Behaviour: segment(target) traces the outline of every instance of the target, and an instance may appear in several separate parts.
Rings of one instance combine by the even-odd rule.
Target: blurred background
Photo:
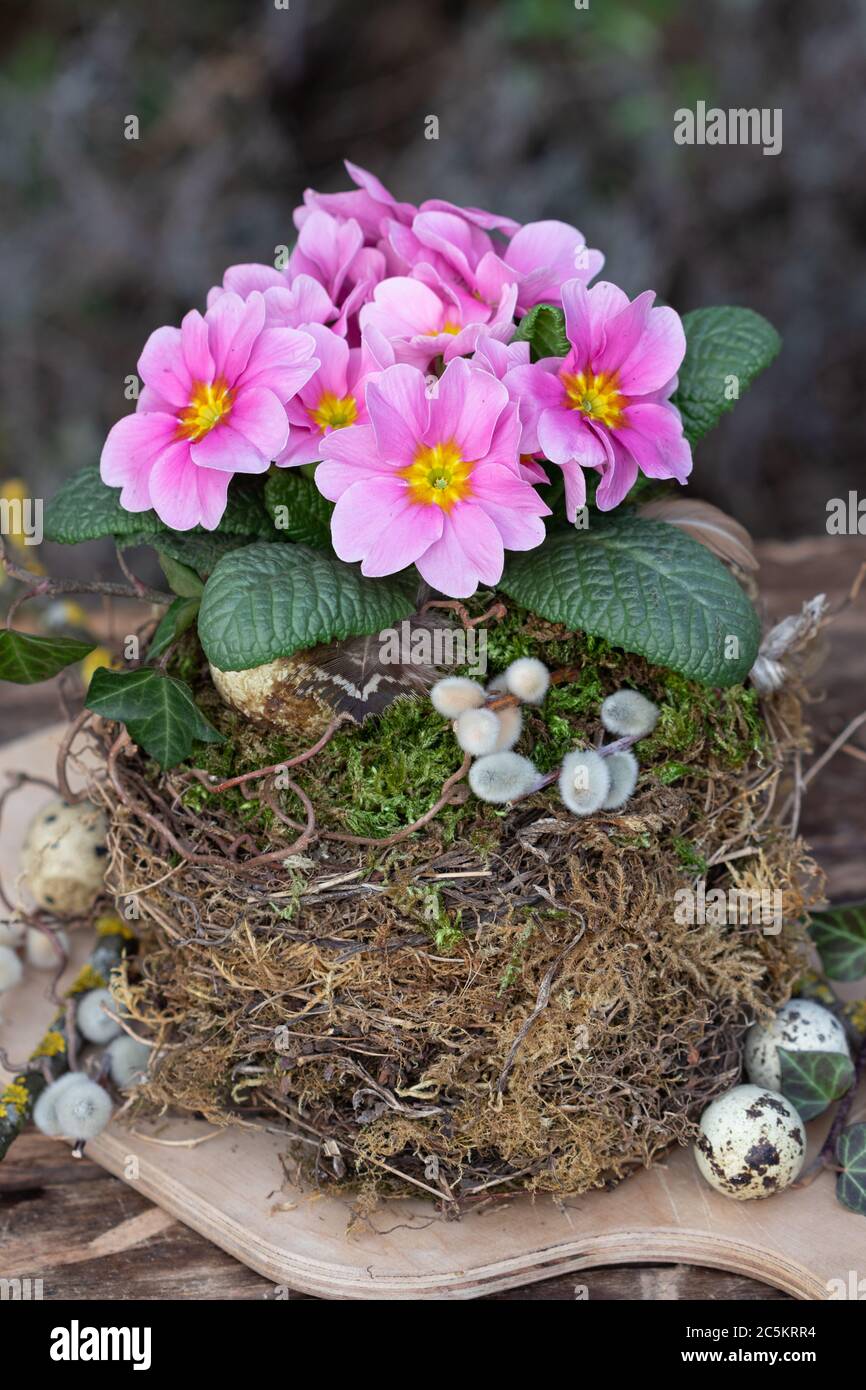
[[[3,292],[0,301],[0,476],[24,475],[35,495],[50,496],[64,477],[97,458],[106,429],[130,408],[122,389],[149,331],[199,304],[230,262],[273,259],[274,247],[292,238],[291,212],[308,184],[327,191],[345,186],[344,156],[374,170],[400,199],[444,197],[532,220],[551,216],[575,223],[607,256],[606,273],[632,294],[651,287],[681,311],[711,303],[746,303],[768,316],[784,335],[784,354],[697,452],[694,492],[727,506],[759,536],[789,537],[824,530],[826,500],[855,487],[862,474],[862,410],[866,389],[866,6],[859,0],[593,0],[578,10],[573,0],[373,0],[287,0],[229,0],[98,3],[94,0],[5,0],[0,79]],[[771,158],[753,146],[679,147],[673,140],[674,110],[702,98],[708,105],[783,108],[783,152]],[[139,116],[140,139],[124,139],[124,117]],[[439,140],[424,138],[427,115],[439,118]],[[63,566],[94,562],[63,552]]]

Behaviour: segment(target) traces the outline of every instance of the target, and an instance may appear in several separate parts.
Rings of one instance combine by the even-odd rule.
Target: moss
[[[672,846],[680,862],[684,868],[700,876],[706,876],[709,866],[705,857],[696,851],[690,841],[683,837],[675,837],[672,842]]]

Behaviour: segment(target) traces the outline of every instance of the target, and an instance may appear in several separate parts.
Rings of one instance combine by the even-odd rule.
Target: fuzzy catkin
[[[567,755],[563,762],[559,780],[560,795],[567,808],[580,817],[592,814],[601,808],[610,788],[610,776],[606,765],[609,760],[602,758],[592,749],[575,751]]]
[[[642,738],[651,733],[659,717],[659,709],[655,704],[637,691],[623,688],[613,693],[604,700],[601,707],[601,719],[605,728],[614,735]]]
[[[73,1085],[68,1085],[56,1099],[55,1111],[60,1133],[69,1139],[86,1140],[94,1138],[107,1126],[112,1114],[112,1102],[104,1088],[88,1078],[84,1077]]]
[[[119,1034],[121,1030],[120,1025],[106,1014],[105,1009],[110,1009],[116,1012],[116,1003],[108,989],[102,988],[92,990],[81,996],[76,1011],[76,1024],[79,1030],[88,1041],[98,1044],[106,1044]]]
[[[150,1046],[124,1033],[112,1041],[107,1050],[111,1078],[120,1089],[126,1089],[145,1076],[151,1051]]]
[[[465,710],[455,722],[455,734],[460,747],[466,752],[476,757],[490,754],[496,749],[500,731],[500,722],[495,712],[484,708]]]
[[[36,1101],[33,1110],[33,1121],[41,1132],[51,1137],[55,1137],[63,1133],[57,1114],[57,1101],[67,1088],[88,1080],[86,1073],[79,1071],[67,1071],[43,1090]]]
[[[541,660],[531,657],[517,658],[508,666],[503,674],[504,681],[508,690],[524,703],[541,704],[546,696],[550,682],[550,674],[548,668]]]
[[[602,809],[614,810],[621,808],[634,792],[639,772],[639,764],[634,754],[629,750],[621,750],[604,759],[607,766],[610,782],[609,791],[602,804]]]
[[[464,677],[447,677],[435,683],[430,692],[431,701],[437,712],[446,718],[456,719],[466,710],[480,707],[484,702],[485,694],[483,688],[479,683]]]
[[[537,770],[530,760],[521,755],[508,751],[479,758],[469,772],[469,784],[473,793],[481,799],[494,804],[504,804],[526,794],[531,790],[538,778]]]

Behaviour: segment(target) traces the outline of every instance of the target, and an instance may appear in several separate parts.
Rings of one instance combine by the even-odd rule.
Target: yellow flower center
[[[626,399],[619,393],[617,373],[593,373],[589,371],[582,371],[575,374],[562,372],[560,377],[565,388],[567,408],[578,410],[589,418],[613,429],[622,423],[622,412],[626,405]]]
[[[437,336],[441,333],[446,333],[450,335],[458,335],[461,331],[461,324],[451,319],[446,319],[444,323],[439,328],[435,328],[428,331],[425,336]]]
[[[464,500],[471,492],[470,478],[473,464],[464,460],[456,444],[451,441],[429,446],[420,446],[412,464],[399,471],[399,475],[407,480],[413,501],[425,505],[437,505],[447,512],[458,502]]]
[[[203,437],[219,424],[230,414],[233,402],[233,394],[224,380],[218,377],[213,383],[194,382],[189,404],[179,415],[178,437],[196,441]]]
[[[315,408],[308,408],[308,413],[314,422],[323,430],[330,428],[334,430],[351,425],[357,420],[358,409],[355,397],[350,395],[340,398],[331,392],[324,392]]]

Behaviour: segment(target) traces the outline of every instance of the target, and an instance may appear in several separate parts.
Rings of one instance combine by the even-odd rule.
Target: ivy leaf
[[[836,1157],[843,1170],[837,1177],[836,1195],[842,1205],[854,1212],[866,1216],[866,1123],[860,1122],[843,1129],[837,1144]]]
[[[248,669],[311,646],[356,635],[375,633],[410,615],[414,611],[417,582],[410,573],[377,579],[365,579],[357,568],[302,545],[259,542],[223,557],[206,584],[199,616],[198,633],[207,658],[222,671]]]
[[[95,644],[69,638],[35,636],[12,630],[0,630],[0,678],[17,684],[32,684],[51,678],[64,668],[81,660],[94,650]]]
[[[334,507],[320,492],[313,481],[292,468],[273,472],[267,479],[264,498],[266,508],[280,537],[317,548],[331,548],[330,521]]]
[[[188,599],[200,599],[205,585],[194,570],[174,558],[160,549],[159,554],[159,561],[167,580],[173,592],[180,597]]]
[[[44,528],[45,540],[73,544],[105,536],[145,538],[170,531],[153,511],[129,512],[120,505],[120,489],[110,487],[101,480],[98,465],[89,465],[67,481],[45,507]],[[236,477],[230,485],[226,510],[216,531],[223,535],[267,535],[272,533],[272,524],[264,508],[261,485],[257,479]],[[193,532],[183,534],[210,534],[197,526]]]
[[[750,309],[731,306],[698,309],[682,316],[687,342],[686,355],[679,372],[677,391],[672,400],[682,413],[685,436],[692,444],[708,433],[759,373],[773,361],[781,346],[779,335],[768,321]],[[730,398],[735,384],[736,394]]]
[[[805,1123],[819,1115],[849,1090],[855,1079],[853,1064],[847,1054],[834,1052],[792,1051],[779,1047],[777,1051],[780,1065],[780,1091],[794,1105]]]
[[[614,645],[708,685],[731,686],[745,679],[756,657],[760,635],[760,622],[747,595],[724,565],[703,546],[677,528],[626,512],[614,516],[593,514],[589,530],[564,529],[550,533],[541,549],[510,555],[499,588],[542,618],[607,639]]]
[[[514,341],[530,341],[533,360],[546,357],[562,357],[567,355],[571,347],[566,333],[564,313],[558,306],[547,304],[540,304],[533,307],[520,321],[514,335]]]
[[[824,912],[812,916],[810,934],[820,955],[825,974],[831,979],[846,982],[856,981],[866,974],[866,903],[861,902],[831,908]]]
[[[163,616],[155,631],[148,650],[148,661],[153,662],[194,623],[200,607],[200,597],[178,597],[170,605]]]
[[[149,667],[142,667],[133,671],[115,672],[103,668],[94,672],[85,703],[87,708],[104,717],[124,723],[132,740],[164,768],[174,766],[190,755],[195,741],[221,742],[224,738],[203,716],[195,703],[191,690],[185,683]]]

